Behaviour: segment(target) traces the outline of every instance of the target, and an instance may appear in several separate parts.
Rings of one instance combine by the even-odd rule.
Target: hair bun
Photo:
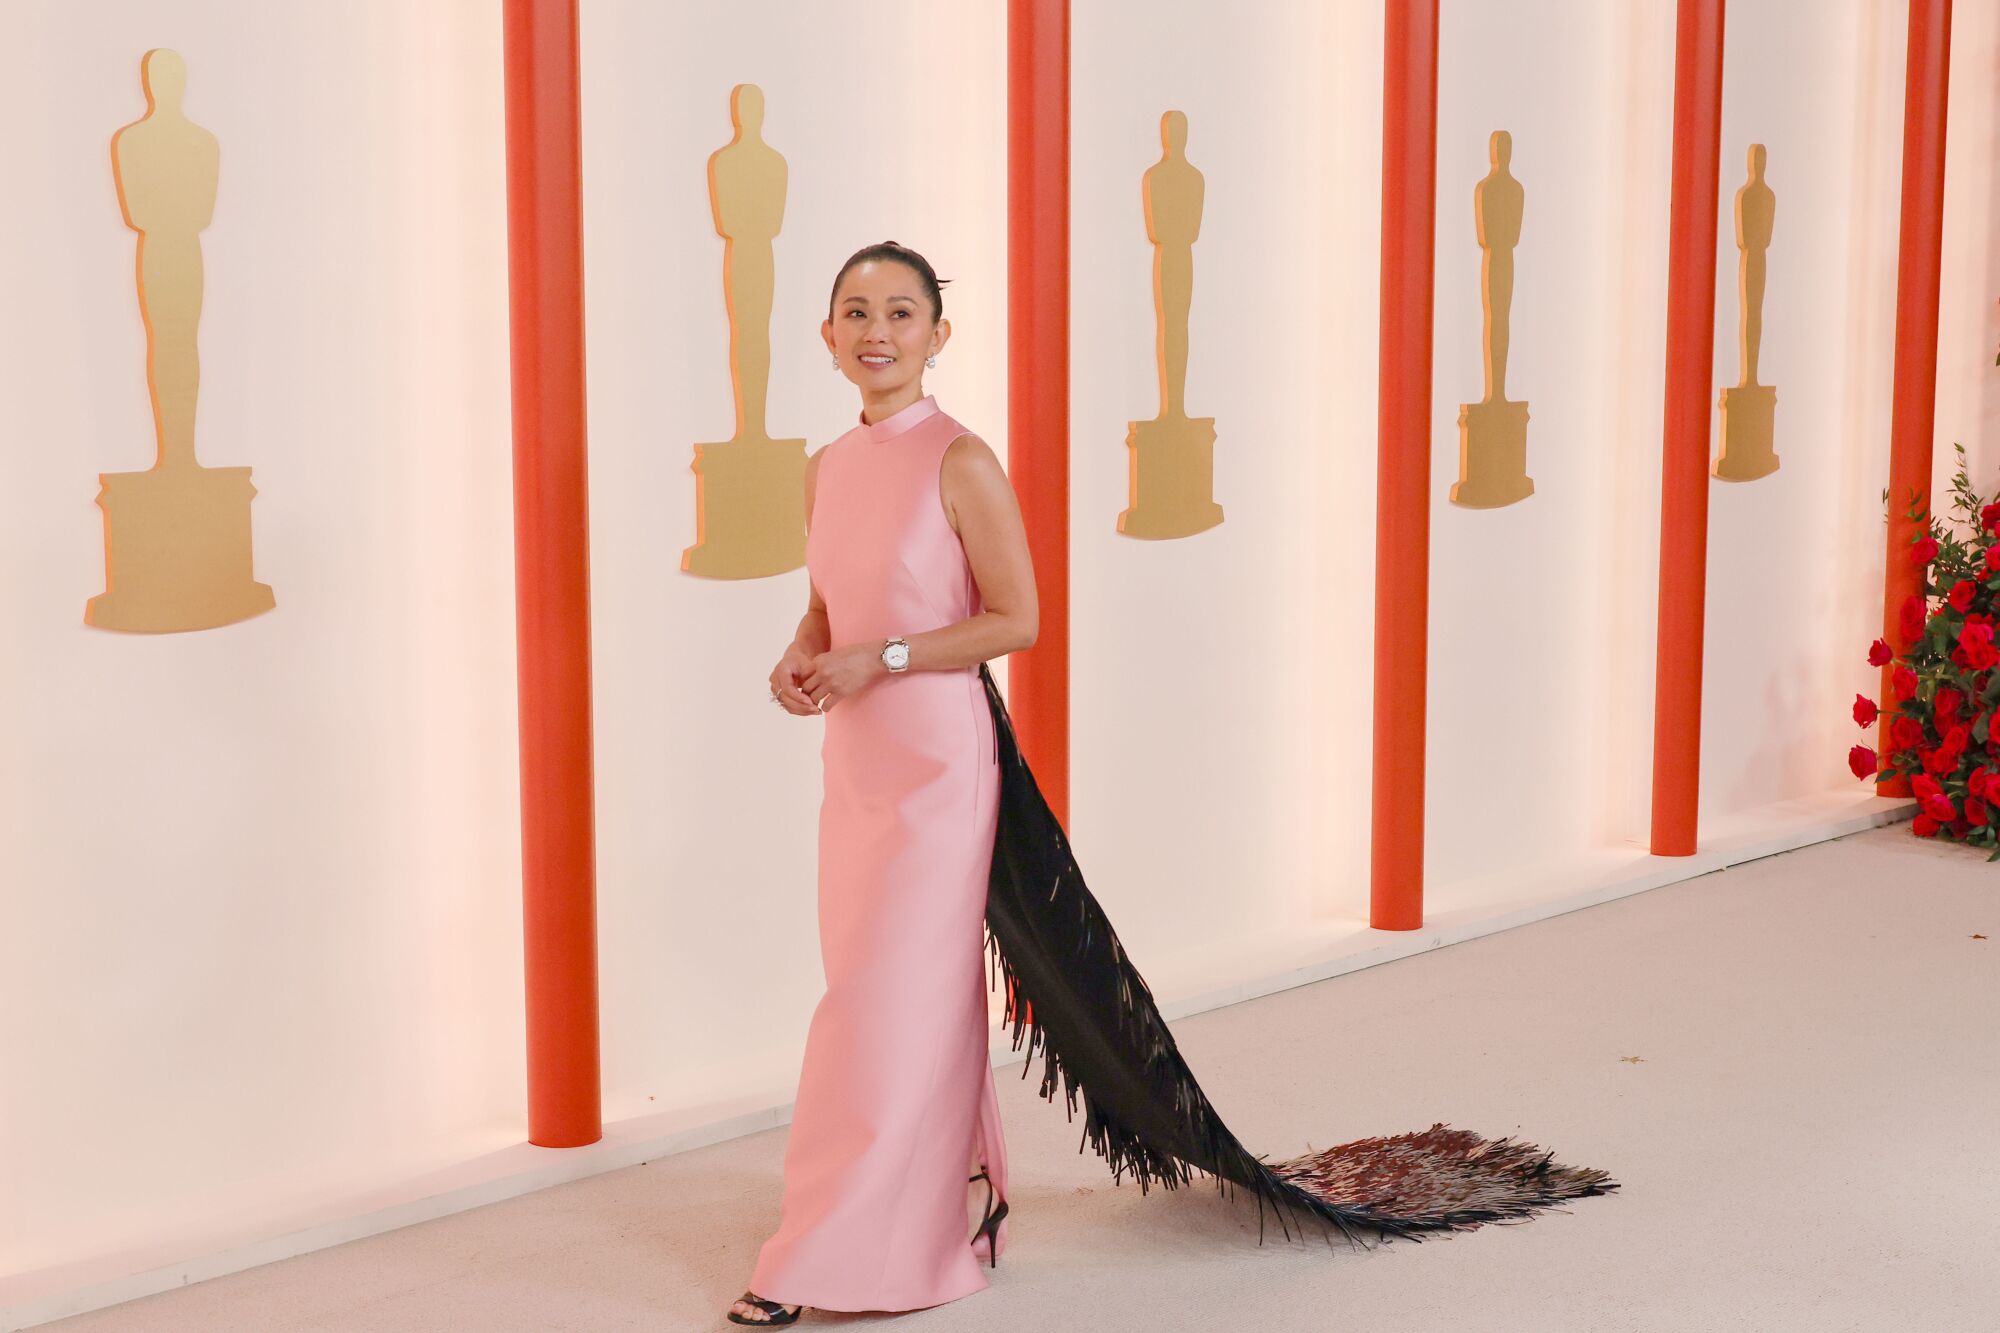
[[[929,262],[919,252],[891,238],[860,249],[842,265],[834,280],[833,294],[837,296],[841,281],[856,264],[885,258],[907,266],[916,273],[931,301],[933,318],[941,320],[943,312],[940,289],[948,280],[939,279]],[[828,311],[829,319],[834,315],[834,300],[830,295]]]

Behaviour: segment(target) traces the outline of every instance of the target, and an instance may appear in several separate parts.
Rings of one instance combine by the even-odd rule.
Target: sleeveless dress
[[[1426,1130],[1360,1139],[1275,1162],[1250,1151],[1222,1120],[1185,1060],[1144,979],[1082,875],[1063,827],[1038,788],[990,669],[980,667],[887,675],[825,714],[817,908],[827,988],[812,1018],[786,1154],[781,1226],[762,1248],[749,1286],[767,1300],[844,1311],[917,1309],[983,1290],[984,1239],[972,1242],[970,1214],[986,1185],[968,1185],[969,1168],[986,1167],[998,1199],[1007,1195],[1006,1163],[985,1028],[981,914],[1015,1049],[1042,1061],[1041,1097],[1084,1111],[1084,1136],[1119,1180],[1179,1189],[1205,1173],[1228,1195],[1240,1186],[1255,1194],[1261,1244],[1268,1205],[1288,1238],[1305,1239],[1313,1222],[1364,1245],[1366,1235],[1415,1238],[1526,1218],[1565,1201],[1619,1190],[1606,1170],[1557,1164],[1551,1151],[1511,1137],[1492,1139],[1436,1121]],[[873,425],[863,422],[821,452],[806,558],[837,645],[896,637],[951,624],[980,610],[978,591],[937,489],[944,452],[964,429],[928,397]]]
[[[967,1179],[984,1167],[998,1199],[1006,1197],[1006,1162],[988,1044],[983,926],[1000,793],[994,721],[979,667],[888,674],[829,708],[823,719],[823,798],[819,814],[817,911],[826,988],[812,1016],[785,1154],[780,1226],[761,1248],[748,1286],[764,1299],[840,1311],[901,1311],[944,1303],[985,1288],[986,1238],[970,1239],[988,1184]],[[976,582],[940,497],[940,467],[949,444],[968,431],[928,396],[876,423],[861,422],[821,451],[806,550],[807,567],[826,605],[833,646],[903,637],[958,622],[981,610]],[[1006,1252],[1007,1221],[997,1231],[998,1250]]]

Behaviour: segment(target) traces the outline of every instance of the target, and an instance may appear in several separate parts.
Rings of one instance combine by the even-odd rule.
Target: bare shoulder
[[[940,468],[940,498],[955,531],[962,531],[961,515],[965,510],[991,504],[1003,496],[1011,497],[1011,485],[996,452],[978,434],[967,432],[959,435],[947,446]]]
[[[996,453],[983,438],[971,431],[958,435],[947,447],[943,462],[943,470],[960,474],[969,478],[982,474],[1004,478],[1004,470]]]

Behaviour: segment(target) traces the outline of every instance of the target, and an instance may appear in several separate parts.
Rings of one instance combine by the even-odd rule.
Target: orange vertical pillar
[[[1924,572],[1908,560],[1911,544],[1929,526],[1933,444],[1951,5],[1951,0],[1909,0],[1900,231],[1889,475],[1889,513],[1884,601],[1884,637],[1899,655],[1912,643],[1900,626],[1903,603],[1924,593]],[[1878,751],[1887,756],[1891,665],[1884,668],[1880,699],[1885,700]],[[1898,777],[1877,784],[1879,796],[1910,796],[1909,779]],[[1918,518],[1907,517],[1914,505]]]
[[[1679,0],[1676,44],[1665,379],[1651,852],[1663,856],[1690,856],[1696,851],[1705,599],[1707,506],[1710,475],[1714,313],[1724,13],[1724,0]]]
[[[602,1137],[595,935],[593,797],[580,183],[580,130],[576,0],[503,0],[520,757],[522,804],[529,1140],[540,1147],[579,1146]]]
[[[1009,708],[1025,756],[1051,809],[1067,826],[1069,785],[1069,102],[1070,8],[1068,0],[1009,0],[1008,258],[1009,262],[1008,470],[1019,499],[1037,580],[1039,631],[1036,646],[1009,664]]]
[[[1423,903],[1427,665],[1438,12],[1438,0],[1387,0],[1385,13],[1382,226],[1381,247],[1371,855],[1371,927],[1386,930],[1415,930],[1422,926]]]

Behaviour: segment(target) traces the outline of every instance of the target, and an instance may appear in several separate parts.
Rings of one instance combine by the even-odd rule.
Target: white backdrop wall
[[[1164,4],[1145,11],[1090,5],[1073,9],[1071,509],[1072,611],[1072,837],[1081,866],[1142,969],[1294,922],[1311,912],[1322,874],[1341,885],[1365,858],[1366,714],[1367,565],[1355,563],[1372,516],[1372,466],[1355,468],[1373,408],[1352,392],[1373,373],[1356,329],[1374,324],[1367,280],[1380,190],[1359,158],[1380,118],[1360,88],[1380,78],[1379,20],[1364,6],[1243,6],[1218,30],[1199,4]],[[1141,177],[1162,155],[1160,117],[1171,108],[1187,115],[1186,158],[1205,178],[1194,260],[1186,411],[1216,420],[1214,491],[1225,521],[1189,539],[1150,542],[1118,535],[1116,517],[1128,503],[1128,423],[1158,415],[1152,248],[1146,237]],[[1344,659],[1316,660],[1315,633],[1337,625],[1357,628]]]
[[[7,743],[0,753],[0,1274],[255,1231],[311,1196],[405,1177],[523,1137],[499,24],[495,6],[105,4],[16,6],[0,22],[0,113],[0,178],[23,184],[0,255],[0,390],[11,471],[0,505]],[[1076,5],[1073,64],[1073,829],[1080,861],[1142,968],[1165,978],[1198,953],[1366,912],[1381,14],[1375,0],[1275,0],[1224,11],[1184,1]],[[937,261],[956,335],[926,387],[1006,453],[1005,6],[890,2],[853,17],[803,0],[749,9],[586,0],[582,27],[600,906],[606,1113],[614,1120],[789,1094],[820,975],[813,909],[819,730],[766,704],[763,681],[806,604],[806,575],[721,583],[679,573],[694,527],[691,446],[731,432],[726,313],[704,175],[739,81],[765,89],[765,137],[791,164],[772,330],[771,428],[819,447],[854,421],[855,393],[828,365],[816,331],[840,259],[889,236]],[[1644,835],[1650,756],[1673,6],[1445,1],[1441,61],[1429,842],[1434,909],[1483,876],[1546,867]],[[1764,329],[1784,467],[1764,483],[1713,487],[1704,818],[1845,786],[1846,699],[1876,683],[1859,654],[1876,627],[1893,303],[1904,9],[1885,0],[1732,5],[1723,139],[1725,207],[1749,141],[1768,143],[1779,208]],[[146,466],[152,447],[130,255],[109,172],[108,135],[140,112],[136,61],[153,44],[189,57],[189,113],[222,138],[222,193],[207,244],[202,458],[255,467],[258,574],[278,591],[277,611],[226,631],[146,639],[85,630],[80,610],[103,576],[95,472]],[[1123,539],[1126,423],[1156,410],[1151,272],[1139,192],[1165,109],[1184,110],[1208,194],[1196,259],[1188,410],[1217,418],[1218,528],[1181,542]],[[1995,458],[1995,76],[2000,40],[1992,15],[1963,6],[1956,46],[1940,430]],[[1510,129],[1526,197],[1509,387],[1530,402],[1531,501],[1499,512],[1453,508],[1457,404],[1480,395],[1478,261],[1469,208],[1492,128]],[[1735,378],[1735,258],[1718,231],[1716,384]]]
[[[0,270],[0,432],[9,476],[0,494],[0,1241],[0,1277],[118,1251],[207,1242],[277,1212],[519,1140],[524,1100],[500,41],[494,6],[370,3],[318,6],[106,0],[7,5],[0,25],[0,179],[9,183]],[[203,463],[252,467],[256,575],[275,589],[275,611],[214,632],[152,636],[86,629],[84,602],[104,587],[97,473],[150,467],[155,451],[133,259],[111,172],[110,135],[145,112],[138,61],[151,46],[175,47],[189,64],[186,113],[220,139],[220,188],[205,247],[198,452]]]
[[[1500,6],[1446,2],[1442,18],[1432,693],[1430,866],[1434,901],[1450,902],[1453,881],[1566,858],[1607,843],[1645,846],[1650,806],[1674,6],[1564,2]],[[1731,209],[1749,143],[1766,143],[1779,211],[1765,305],[1762,380],[1778,385],[1778,472],[1756,484],[1711,483],[1701,803],[1703,821],[1846,784],[1847,693],[1874,686],[1856,653],[1874,633],[1882,556],[1865,528],[1885,466],[1903,56],[1901,6],[1773,2],[1731,7],[1726,51],[1716,285],[1715,385],[1736,382],[1737,258]],[[1443,501],[1457,468],[1456,405],[1480,395],[1478,268],[1470,187],[1487,169],[1487,133],[1509,128],[1527,209],[1517,258],[1509,395],[1528,400],[1532,500],[1498,511],[1464,511]]]
[[[1708,819],[1832,786],[1855,786],[1843,759],[1850,744],[1874,741],[1855,727],[1847,707],[1856,691],[1879,695],[1879,675],[1864,662],[1868,643],[1880,633],[1883,555],[1880,492],[1886,483],[1892,378],[1907,7],[1876,3],[1814,4],[1788,1],[1733,9],[1723,89],[1722,164],[1723,233],[1718,239],[1715,384],[1735,384],[1739,377],[1733,195],[1745,178],[1747,145],[1764,142],[1770,154],[1766,177],[1779,199],[1768,265],[1760,380],[1778,386],[1776,446],[1781,470],[1755,483],[1710,485],[1707,649],[1704,666],[1702,813]],[[1829,513],[1852,515],[1851,523],[1827,523]],[[1764,72],[1787,69],[1782,83]]]
[[[1938,487],[1946,485],[1954,460],[1948,445],[1955,440],[1966,445],[1977,487],[1988,496],[2000,488],[2000,368],[1994,361],[2000,350],[2000,5],[1955,5],[1952,51],[1950,122],[1948,128],[1937,397]]]

